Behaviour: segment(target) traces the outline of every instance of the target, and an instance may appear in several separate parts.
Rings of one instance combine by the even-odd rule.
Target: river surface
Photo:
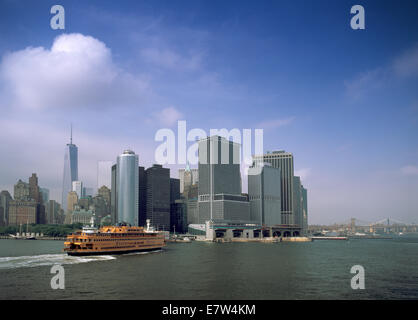
[[[418,235],[397,237],[393,239],[363,239],[344,241],[316,241],[308,243],[207,243],[203,242],[181,243],[171,243],[162,250],[156,252],[109,256],[71,257],[62,253],[63,242],[44,240],[0,240],[0,299],[418,299]],[[365,271],[365,290],[353,290],[350,285],[353,275],[349,271],[353,265],[362,265]],[[65,289],[51,289],[51,267],[56,264],[63,265],[65,273]]]

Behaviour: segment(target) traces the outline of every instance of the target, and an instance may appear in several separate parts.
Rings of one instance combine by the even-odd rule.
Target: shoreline
[[[66,237],[39,237],[35,239],[18,239],[8,236],[1,235],[0,238],[0,239],[13,240],[31,240],[29,241],[38,240],[56,240],[65,241],[66,239]]]

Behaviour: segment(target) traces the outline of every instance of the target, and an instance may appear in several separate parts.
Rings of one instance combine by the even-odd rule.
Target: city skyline
[[[416,222],[418,200],[414,196],[418,191],[418,97],[416,92],[418,75],[418,44],[405,30],[412,34],[418,30],[418,24],[413,14],[416,5],[411,1],[398,8],[386,1],[363,3],[366,11],[366,31],[352,31],[349,26],[351,1],[297,2],[265,2],[263,10],[256,4],[234,2],[210,4],[198,1],[184,1],[179,7],[156,1],[153,11],[143,3],[127,1],[125,6],[116,6],[107,0],[88,4],[63,1],[68,17],[65,31],[51,30],[49,26],[49,5],[31,3],[9,2],[1,2],[1,12],[7,12],[0,29],[2,36],[0,43],[0,109],[8,112],[0,121],[0,151],[2,158],[0,169],[0,190],[12,191],[17,180],[36,172],[41,186],[50,189],[50,198],[61,202],[63,145],[68,138],[68,126],[73,122],[79,155],[79,177],[86,186],[97,186],[97,161],[113,160],[124,148],[137,151],[142,166],[151,167],[154,162],[155,132],[162,127],[173,128],[178,120],[187,120],[191,128],[264,128],[264,151],[287,150],[295,156],[294,170],[308,190],[310,224],[339,222],[354,217],[369,221],[376,221],[389,216],[405,222]],[[69,70],[63,66],[80,61],[83,72],[76,68]],[[182,166],[166,166],[177,172]],[[63,63],[54,62],[61,54]],[[241,171],[245,192],[246,178]]]

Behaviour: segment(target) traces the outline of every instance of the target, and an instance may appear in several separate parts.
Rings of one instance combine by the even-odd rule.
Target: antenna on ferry
[[[148,232],[150,229],[150,219],[146,219],[147,229]]]

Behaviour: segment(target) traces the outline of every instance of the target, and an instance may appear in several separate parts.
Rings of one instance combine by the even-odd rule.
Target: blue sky
[[[97,161],[113,159],[128,146],[138,152],[142,166],[152,165],[155,146],[154,136],[157,130],[165,127],[176,128],[176,120],[186,120],[188,129],[233,128],[264,128],[264,150],[284,149],[294,154],[296,171],[308,189],[310,223],[342,222],[353,216],[370,222],[390,217],[407,222],[418,221],[418,9],[415,1],[264,1],[60,1],[65,9],[65,31],[51,30],[50,25],[52,1],[4,1],[0,3],[0,155],[0,188],[11,190],[18,178],[27,179],[33,171],[38,173],[40,184],[51,189],[51,197],[59,200],[65,144],[68,140],[70,122],[74,124],[74,141],[79,147],[79,176],[88,185],[95,185]],[[350,9],[356,3],[365,7],[366,30],[350,29]],[[58,48],[82,48],[89,52],[73,52],[58,60],[53,44]]]

